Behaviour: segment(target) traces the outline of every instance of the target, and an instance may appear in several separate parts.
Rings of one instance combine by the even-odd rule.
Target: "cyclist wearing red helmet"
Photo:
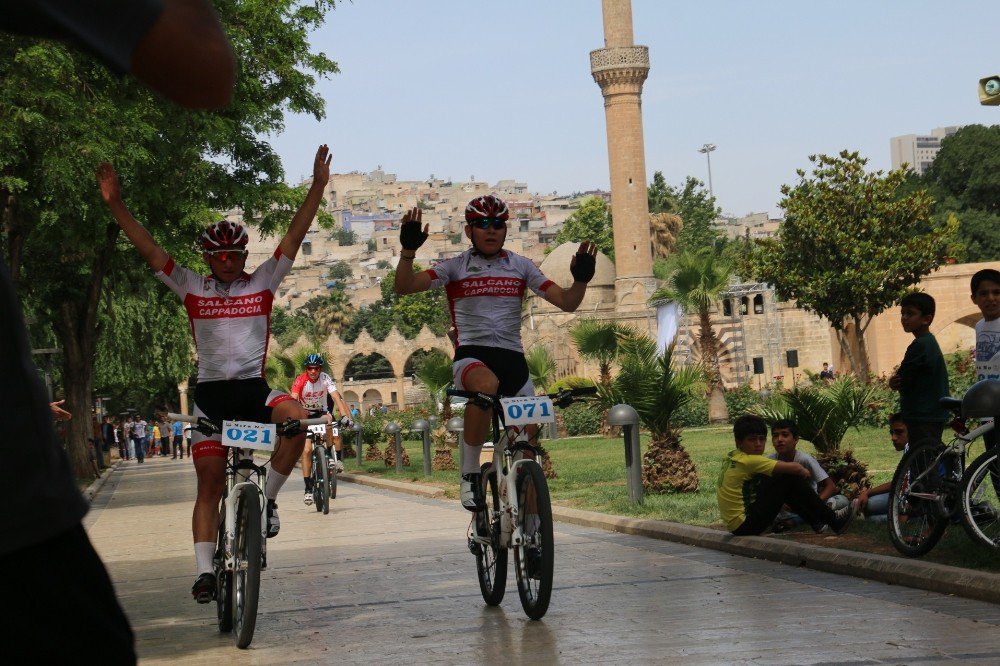
[[[224,220],[209,226],[199,239],[211,276],[203,276],[177,265],[124,206],[116,173],[110,164],[101,164],[97,174],[102,196],[119,225],[155,273],[182,299],[188,314],[197,349],[199,374],[195,392],[194,415],[220,419],[244,419],[257,422],[277,422],[306,418],[308,412],[288,394],[270,390],[264,375],[271,307],[277,288],[292,266],[293,260],[317,211],[329,178],[330,150],[324,144],[316,152],[311,188],[272,257],[251,273],[244,272],[248,239],[244,226]],[[192,523],[198,576],[191,593],[200,604],[213,600],[216,587],[212,560],[219,521],[218,505],[224,489],[226,456],[220,442],[193,431],[191,452],[198,478],[198,488]],[[268,502],[268,538],[277,535],[280,526],[275,499],[303,450],[305,434],[286,439],[274,450],[264,492]]]
[[[562,288],[546,278],[530,259],[502,249],[507,235],[508,206],[499,198],[491,194],[473,199],[465,209],[466,233],[473,247],[458,256],[438,263],[431,269],[414,274],[413,261],[417,250],[427,238],[427,227],[422,225],[422,211],[417,208],[409,210],[401,220],[400,238],[402,247],[394,284],[396,294],[409,294],[435,287],[446,287],[456,349],[452,370],[456,389],[514,396],[534,394],[521,344],[521,302],[528,288],[565,312],[576,311],[595,272],[596,245],[588,241],[582,242],[569,267],[575,281],[569,288]],[[462,507],[474,512],[486,508],[479,466],[480,453],[491,423],[491,412],[471,404],[466,405],[461,496]]]

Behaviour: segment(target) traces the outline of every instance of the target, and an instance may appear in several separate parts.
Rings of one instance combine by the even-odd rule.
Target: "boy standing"
[[[1000,379],[1000,271],[992,269],[983,269],[974,274],[971,280],[972,301],[978,306],[984,317],[975,324],[976,338],[976,381],[987,379]],[[997,435],[995,429],[984,436],[986,447],[995,447],[997,443]]]
[[[826,471],[814,457],[797,449],[799,433],[796,423],[787,419],[783,419],[771,424],[772,442],[775,452],[767,455],[768,458],[786,462],[795,462],[806,468],[810,474],[809,482],[815,492],[829,507],[835,510],[848,506],[850,502],[845,495],[839,494],[838,489]],[[779,527],[786,528],[801,524],[805,521],[795,512],[783,508],[776,517],[775,531],[780,531]]]
[[[726,528],[736,536],[761,534],[771,525],[783,505],[787,504],[818,533],[828,526],[838,535],[844,531],[853,517],[853,505],[834,511],[821,500],[809,483],[810,472],[799,463],[774,460],[763,455],[766,443],[767,424],[757,416],[743,415],[734,422],[734,435],[736,446],[724,459],[717,486],[717,495],[721,516]]]
[[[900,393],[900,414],[907,427],[910,442],[915,444],[929,438],[940,442],[945,424],[952,419],[950,412],[939,404],[939,399],[949,394],[947,367],[937,341],[929,330],[935,314],[935,301],[930,295],[920,292],[907,294],[900,302],[901,323],[904,331],[913,334],[915,339],[906,350],[903,360],[893,376],[889,380],[889,387]]]

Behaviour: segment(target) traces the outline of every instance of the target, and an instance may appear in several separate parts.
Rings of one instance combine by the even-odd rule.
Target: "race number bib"
[[[265,424],[249,422],[231,421],[223,421],[222,446],[273,451],[277,441],[276,428],[275,424]]]
[[[500,400],[504,413],[504,423],[508,426],[534,424],[546,422],[554,422],[555,418],[553,404],[550,397],[544,396],[527,396],[504,398]]]
[[[309,432],[315,434],[316,436],[321,438],[325,436],[326,430],[326,425],[324,424],[309,425],[308,428]]]

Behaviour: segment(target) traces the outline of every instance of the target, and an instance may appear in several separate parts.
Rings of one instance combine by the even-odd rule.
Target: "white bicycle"
[[[225,490],[220,505],[220,521],[215,555],[213,559],[217,583],[216,598],[219,631],[234,633],[237,647],[246,649],[252,641],[256,623],[261,571],[266,568],[266,503],[264,495],[266,465],[254,464],[253,450],[274,450],[278,437],[298,435],[303,427],[325,422],[324,418],[289,420],[279,425],[237,421],[224,421],[178,414],[167,414],[170,419],[194,424],[194,428],[206,436],[220,435],[223,446],[228,447]]]
[[[549,396],[529,396],[506,398],[499,395],[450,389],[447,394],[464,398],[485,409],[492,409],[494,460],[481,468],[487,499],[487,510],[474,514],[468,534],[468,547],[476,557],[478,579],[484,601],[491,606],[499,605],[505,593],[509,549],[513,549],[518,590],[523,610],[533,620],[541,619],[548,609],[553,584],[554,554],[553,523],[549,491],[542,467],[537,460],[546,453],[538,442],[537,427],[533,438],[529,440],[526,426],[555,421],[553,406],[566,407],[577,397],[595,393],[595,388],[565,389]]]

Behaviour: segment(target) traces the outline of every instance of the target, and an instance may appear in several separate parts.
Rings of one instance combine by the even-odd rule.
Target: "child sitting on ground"
[[[826,471],[814,457],[797,449],[799,438],[799,431],[795,422],[788,419],[781,419],[771,425],[772,444],[776,452],[766,455],[770,458],[785,462],[795,462],[806,468],[810,474],[809,482],[817,494],[831,509],[837,510],[848,506],[850,502],[839,490]],[[780,532],[804,523],[803,518],[787,507],[783,507],[775,520],[773,531]]]
[[[875,522],[886,522],[888,511],[889,496],[893,482],[889,481],[874,487],[862,490],[857,499],[858,503],[858,510],[863,513],[868,520]],[[898,412],[889,416],[889,425],[891,442],[896,451],[903,452],[907,451],[908,435],[907,428]]]
[[[854,503],[836,512],[822,501],[809,483],[810,472],[799,463],[774,460],[763,456],[767,435],[767,425],[761,418],[745,414],[734,422],[735,449],[726,455],[718,481],[717,496],[721,517],[727,529],[735,535],[760,535],[770,526],[785,503],[818,533],[828,526],[838,535],[844,531],[853,517]]]

